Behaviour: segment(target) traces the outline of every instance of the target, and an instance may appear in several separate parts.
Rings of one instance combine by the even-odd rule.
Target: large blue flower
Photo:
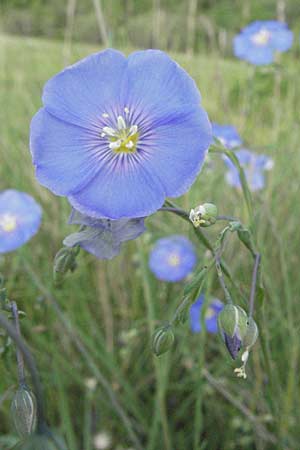
[[[211,302],[208,307],[206,311],[205,318],[205,325],[208,332],[213,333],[218,333],[218,328],[217,319],[219,312],[223,309],[224,305],[221,301],[215,298]],[[192,332],[197,333],[201,332],[201,313],[204,301],[204,296],[202,293],[197,300],[191,305],[190,310],[190,327]]]
[[[32,197],[25,193],[11,189],[0,192],[0,253],[4,253],[12,251],[21,246],[31,239],[32,236],[36,234],[40,226],[42,213],[41,207],[37,203]]]
[[[149,263],[149,267],[158,279],[166,281],[175,282],[182,280],[192,271],[196,263],[197,257],[193,244],[185,236],[177,235],[173,235],[168,237],[157,240],[150,254]]]
[[[273,160],[269,157],[265,155],[261,154],[256,154],[250,150],[244,149],[235,152],[238,159],[245,172],[246,178],[250,188],[253,191],[261,190],[265,185],[265,177],[264,172],[267,170],[271,170],[273,166]],[[238,170],[230,160],[224,155],[224,160],[229,170],[227,171],[226,175],[226,179],[229,184],[239,189],[241,186]]]
[[[83,229],[68,236],[64,239],[63,243],[68,247],[80,246],[90,253],[101,259],[111,259],[119,253],[121,249],[121,244],[126,241],[135,239],[145,231],[144,218],[127,219],[127,218],[116,220],[90,218],[73,209],[69,221],[70,224],[78,224],[83,225]]]
[[[286,24],[278,21],[255,21],[244,28],[240,34],[235,37],[233,43],[234,53],[238,58],[243,59],[255,65],[263,65],[273,63],[275,52],[285,52],[291,47],[293,40],[293,33],[288,28]]]
[[[231,125],[221,125],[214,123],[213,122],[212,127],[213,136],[217,138],[226,148],[231,149],[239,146],[242,144],[242,140],[235,127]]]
[[[89,216],[117,219],[127,217],[144,217],[159,209],[167,196],[176,197],[186,192],[193,182],[201,167],[211,140],[211,127],[206,113],[200,105],[201,97],[195,83],[182,68],[164,53],[157,50],[137,51],[127,58],[116,50],[106,50],[86,58],[55,76],[46,83],[43,95],[44,106],[34,117],[31,126],[31,150],[38,180],[57,195],[67,196],[70,202],[76,209]]]

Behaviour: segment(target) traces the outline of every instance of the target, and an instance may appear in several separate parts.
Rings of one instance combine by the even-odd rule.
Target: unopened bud
[[[198,206],[194,209],[191,210],[190,213],[189,217],[191,221],[195,227],[207,227],[212,225],[216,223],[218,212],[216,205],[215,205],[211,203],[205,203],[203,204]]]
[[[174,340],[174,334],[171,326],[169,325],[165,325],[154,332],[152,339],[152,349],[156,356],[159,356],[167,352],[173,346]]]
[[[247,330],[247,326],[248,318],[246,313],[241,307],[230,304],[227,304],[219,314],[218,319],[218,325],[219,331],[224,342],[232,358],[235,360],[243,344],[243,340],[246,334]]]
[[[35,429],[36,425],[37,410],[36,403],[36,399],[34,394],[25,386],[21,386],[16,392],[13,398],[11,405],[11,413],[13,422],[16,430],[21,438],[25,437],[33,433]]]
[[[72,248],[62,247],[58,252],[55,257],[54,261],[53,270],[53,279],[56,286],[60,286],[63,282],[64,278],[68,271],[74,271],[76,267],[76,257],[78,253],[78,248]]]

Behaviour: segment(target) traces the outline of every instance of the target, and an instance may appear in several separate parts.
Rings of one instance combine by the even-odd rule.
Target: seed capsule
[[[36,417],[37,413],[36,400],[35,395],[25,386],[21,386],[16,392],[12,401],[11,406],[11,413],[13,422],[17,432],[21,438],[25,437],[33,433],[35,429],[36,425]]]
[[[159,356],[165,353],[173,346],[174,340],[174,334],[172,329],[170,325],[166,325],[156,330],[153,335],[152,340],[152,349],[156,356]]]

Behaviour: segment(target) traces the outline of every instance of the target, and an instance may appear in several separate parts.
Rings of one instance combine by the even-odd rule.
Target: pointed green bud
[[[159,356],[167,352],[173,346],[174,340],[174,334],[171,326],[169,324],[164,326],[157,329],[154,333],[152,337],[152,349],[156,356]]]
[[[60,286],[63,282],[66,274],[69,270],[73,272],[76,268],[76,257],[80,248],[72,248],[62,247],[58,252],[55,257],[54,261],[53,270],[53,278],[55,286]]]
[[[25,437],[33,433],[35,429],[36,425],[37,412],[36,399],[34,393],[29,390],[26,386],[20,386],[16,392],[13,398],[11,405],[11,414],[14,425],[17,432],[21,438]]]
[[[243,340],[246,334],[247,330],[247,326],[248,318],[246,313],[241,307],[231,304],[227,304],[219,314],[218,317],[218,326],[220,334],[232,358],[235,360],[243,344]]]
[[[207,227],[212,225],[216,223],[218,212],[216,205],[215,205],[211,203],[205,203],[203,204],[198,206],[194,209],[191,210],[190,213],[189,217],[195,228],[196,227]]]

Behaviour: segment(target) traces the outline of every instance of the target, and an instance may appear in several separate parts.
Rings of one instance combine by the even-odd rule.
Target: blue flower
[[[167,196],[174,197],[180,196],[188,190],[201,168],[211,140],[211,126],[206,113],[200,104],[201,98],[195,83],[183,69],[163,52],[156,50],[138,51],[126,58],[122,53],[110,49],[90,56],[61,72],[48,81],[45,86],[43,96],[44,107],[33,118],[31,126],[31,151],[38,181],[58,195],[67,196],[73,207],[89,217],[118,219],[126,217],[145,217],[159,209]]]
[[[66,237],[63,242],[67,247],[74,247],[78,245],[99,259],[111,259],[119,253],[121,249],[121,244],[126,241],[135,239],[145,231],[144,218],[124,219],[115,220],[107,219],[99,219],[88,217],[73,209],[69,221],[70,224],[78,224],[83,225],[82,230],[74,233]]]
[[[149,267],[158,279],[166,281],[175,282],[182,280],[192,271],[196,263],[197,257],[195,249],[191,241],[188,240],[185,236],[177,235],[173,235],[168,237],[157,240],[150,254],[149,263]]]
[[[288,28],[286,24],[278,21],[255,21],[244,28],[241,33],[234,38],[233,46],[234,48],[234,54],[239,58],[247,61],[255,65],[263,65],[273,63],[275,52],[285,52],[292,46],[293,38],[293,33]]]
[[[273,166],[273,160],[269,157],[262,154],[258,155],[251,151],[246,149],[242,149],[235,152],[238,159],[245,172],[246,178],[250,188],[254,192],[263,189],[265,185],[265,177],[264,172],[267,170],[271,170]],[[224,160],[226,164],[229,169],[226,175],[226,181],[232,186],[240,189],[241,185],[238,171],[231,161],[224,155]]]
[[[30,240],[32,236],[36,234],[40,226],[42,213],[41,207],[37,203],[32,197],[25,193],[11,189],[0,192],[0,253],[4,253],[12,251],[18,248]]]
[[[221,301],[215,298],[211,302],[209,306],[206,311],[205,318],[205,323],[207,331],[211,333],[218,333],[218,328],[217,319],[219,312],[223,309],[224,305]],[[192,332],[197,333],[201,332],[201,312],[204,301],[204,296],[202,293],[199,298],[191,305],[190,310],[190,327]]]
[[[221,125],[214,123],[213,122],[212,127],[213,136],[217,138],[226,148],[231,149],[239,146],[242,144],[242,140],[237,131],[235,127],[231,125]]]

